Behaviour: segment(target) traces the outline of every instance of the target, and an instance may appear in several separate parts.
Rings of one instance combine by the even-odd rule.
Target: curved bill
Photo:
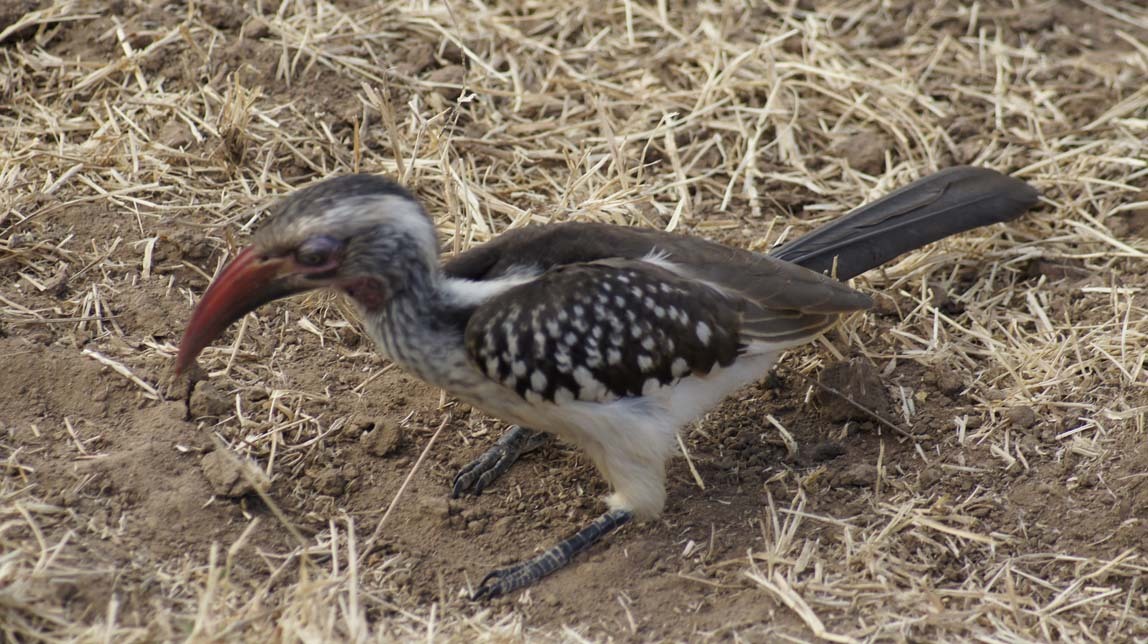
[[[308,289],[288,281],[289,260],[282,258],[263,258],[250,247],[238,254],[212,282],[194,311],[180,344],[175,366],[176,375],[184,371],[197,357],[205,347],[218,337],[233,323],[265,303]]]

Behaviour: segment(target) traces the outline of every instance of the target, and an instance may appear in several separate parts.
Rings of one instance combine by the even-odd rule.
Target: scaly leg
[[[476,600],[500,596],[529,585],[549,574],[567,565],[571,559],[616,529],[632,520],[634,514],[626,510],[610,510],[600,516],[587,526],[539,555],[509,567],[493,571],[485,576],[471,599]]]
[[[477,496],[492,482],[506,471],[519,457],[544,445],[549,439],[549,434],[514,425],[500,437],[492,447],[460,470],[453,481],[452,498],[459,498],[465,491]]]

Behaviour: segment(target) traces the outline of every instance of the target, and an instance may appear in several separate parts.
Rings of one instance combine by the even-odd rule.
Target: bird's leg
[[[635,516],[629,510],[613,509],[601,515],[590,524],[539,555],[511,566],[493,571],[484,577],[471,598],[475,600],[500,596],[529,585],[549,574],[567,565],[571,559],[619,527],[629,522]]]
[[[453,480],[452,497],[459,498],[465,491],[477,496],[492,482],[506,471],[519,457],[544,445],[549,439],[549,434],[514,425],[507,430],[488,450],[460,470]]]

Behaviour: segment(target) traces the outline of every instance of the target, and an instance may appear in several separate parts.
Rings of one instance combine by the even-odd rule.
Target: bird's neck
[[[404,275],[388,275],[389,282],[403,286],[375,299],[352,295],[359,303],[368,332],[384,355],[424,380],[460,395],[479,386],[484,377],[474,366],[467,353],[465,336],[467,325],[473,313],[480,307],[508,291],[536,279],[541,271],[535,267],[521,267],[498,276],[479,280],[472,280],[447,275],[437,266],[407,262]]]
[[[403,287],[389,292],[382,298],[362,297],[362,293],[353,296],[359,305],[367,330],[381,352],[404,369],[433,384],[450,389],[458,384],[451,382],[463,369],[466,363],[464,336],[466,321],[473,309],[460,306],[451,296],[446,279],[437,267],[421,267],[421,270],[408,270],[404,276],[390,276]]]

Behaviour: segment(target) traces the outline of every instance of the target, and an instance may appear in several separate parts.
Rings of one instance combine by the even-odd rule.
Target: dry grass
[[[701,633],[671,622],[657,633],[831,640],[1105,641],[1148,634],[1148,563],[1142,542],[1114,552],[1086,542],[1058,547],[985,519],[984,509],[1008,507],[1007,481],[1045,477],[1052,487],[1124,485],[1106,475],[1143,476],[1120,465],[1145,438],[1148,386],[1145,232],[1128,227],[1148,206],[1148,11],[1135,1],[931,3],[838,0],[810,13],[787,2],[331,2],[284,2],[194,3],[185,10],[129,0],[120,16],[95,3],[56,1],[35,10],[0,9],[17,22],[0,28],[0,334],[65,342],[81,360],[104,360],[145,399],[162,397],[161,369],[174,357],[174,338],[125,331],[108,299],[148,284],[191,303],[210,274],[193,260],[239,244],[274,197],[319,177],[355,170],[395,175],[422,196],[452,249],[466,248],[510,227],[554,220],[585,219],[686,230],[761,250],[933,170],[957,163],[985,164],[1030,180],[1044,194],[1044,209],[1019,223],[966,234],[858,281],[890,295],[902,309],[898,318],[852,317],[824,348],[790,357],[789,369],[811,375],[836,354],[859,353],[890,374],[907,363],[957,373],[968,385],[968,404],[944,418],[921,416],[925,392],[901,389],[897,421],[935,437],[909,471],[878,462],[879,480],[859,514],[810,510],[825,471],[783,471],[748,556],[699,566],[710,583],[754,589],[777,617]],[[251,583],[231,579],[231,564],[247,538],[213,546],[210,557],[117,571],[119,588],[96,611],[53,590],[92,574],[70,526],[90,520],[41,494],[31,454],[16,447],[13,425],[0,438],[5,467],[0,492],[0,631],[13,641],[280,640],[603,638],[593,621],[531,618],[531,605],[469,606],[454,587],[430,600],[402,585],[403,558],[364,560],[362,546],[375,524],[332,509],[318,535],[298,534],[294,549],[265,555],[273,572]],[[212,430],[274,478],[296,475],[322,437],[347,423],[318,410],[337,392],[291,390],[272,384],[293,354],[246,340],[246,321],[231,346],[206,352],[203,365],[238,391],[264,390],[272,402],[267,419],[237,416]],[[313,297],[291,308],[276,334],[311,333],[332,346],[355,334],[337,301]],[[925,492],[914,483],[922,469],[975,482],[952,495]],[[1019,430],[1008,414],[1028,406],[1052,428],[1034,436]],[[157,600],[122,615],[120,593],[144,583]],[[345,354],[367,381],[380,373],[364,347]],[[76,460],[93,457],[100,447],[68,424]],[[45,235],[65,215],[74,234]],[[952,291],[958,314],[933,296]],[[1148,521],[1138,508],[1118,528]],[[186,253],[165,252],[174,238]]]

